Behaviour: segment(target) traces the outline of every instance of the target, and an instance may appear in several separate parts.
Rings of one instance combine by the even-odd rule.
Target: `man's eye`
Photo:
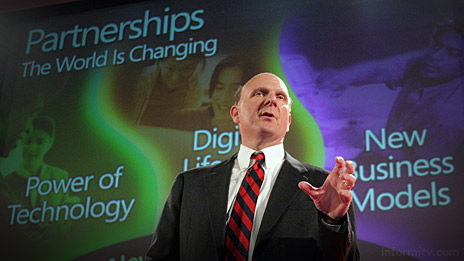
[[[281,100],[284,100],[284,98],[285,97],[281,96],[276,97]]]
[[[258,92],[254,95],[261,96],[264,94],[262,92]]]

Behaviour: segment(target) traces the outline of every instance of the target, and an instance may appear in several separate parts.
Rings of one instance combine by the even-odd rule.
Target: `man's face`
[[[441,34],[440,36],[433,40],[432,44],[427,50],[423,58],[423,62],[421,68],[421,76],[425,78],[448,81],[446,80],[452,80],[460,76],[464,63],[464,39],[456,32],[451,31]]]
[[[198,60],[193,58],[192,59],[188,59],[181,61],[176,61],[175,58],[170,57],[163,61],[162,61],[160,65],[161,71],[160,75],[164,83],[171,89],[182,88],[188,86],[189,82],[195,71],[198,65]]]
[[[43,162],[44,157],[51,147],[53,142],[52,138],[44,131],[39,129],[33,131],[28,135],[27,135],[23,142],[23,151],[24,157],[23,155],[25,161],[31,163],[39,163]]]
[[[211,98],[212,106],[214,114],[217,119],[226,119],[230,120],[229,115],[230,108],[233,104],[233,98],[235,93],[240,86],[242,77],[242,69],[238,66],[231,67],[226,67],[219,73],[217,83],[214,90]]]
[[[239,103],[231,107],[231,115],[235,123],[239,125],[242,136],[242,141],[246,142],[247,139],[253,139],[265,137],[270,141],[267,145],[274,145],[282,143],[283,139],[288,131],[291,121],[288,90],[282,80],[273,74],[267,73],[263,73],[254,77],[243,86]]]
[[[26,97],[21,97],[16,100],[12,107],[10,112],[9,119],[13,119],[6,122],[0,122],[0,124],[4,124],[8,127],[7,131],[7,135],[5,138],[5,151],[2,152],[0,156],[4,157],[9,155],[10,151],[18,147],[18,145],[22,145],[22,141],[32,130],[32,120],[35,118],[42,107],[42,101],[39,97],[28,96],[22,95]]]

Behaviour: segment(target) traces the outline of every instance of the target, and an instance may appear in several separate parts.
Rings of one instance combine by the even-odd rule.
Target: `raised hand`
[[[350,205],[352,198],[351,189],[355,184],[356,180],[353,174],[355,170],[354,165],[351,161],[346,161],[341,157],[336,157],[335,159],[336,165],[327,177],[322,187],[316,188],[307,182],[303,181],[299,183],[299,187],[312,198],[317,209],[327,215],[334,220],[338,220],[346,214]]]

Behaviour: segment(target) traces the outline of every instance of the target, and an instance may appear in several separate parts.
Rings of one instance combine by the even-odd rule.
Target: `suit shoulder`
[[[219,163],[212,165],[204,166],[190,169],[186,171],[179,173],[180,176],[192,178],[201,177],[210,173],[215,172],[220,172],[224,170],[225,167],[228,170],[232,165],[235,159],[236,155],[234,155],[234,156]]]
[[[328,170],[309,164],[300,161],[294,158],[288,153],[286,153],[286,161],[309,181],[313,184],[317,186],[318,186],[322,185],[325,180],[327,176],[330,172]]]
[[[327,170],[310,164],[304,163],[303,164],[306,169],[307,177],[310,181],[310,183],[315,184],[313,185],[321,186],[324,182],[326,178],[330,172]]]
[[[313,172],[315,174],[325,176],[329,174],[331,172],[323,168],[313,165],[305,163],[302,163],[305,167],[308,172]]]
[[[204,175],[205,173],[209,173],[212,169],[214,165],[208,165],[210,166],[206,166],[194,168],[184,171],[178,174],[181,176],[187,177],[191,177],[200,175]]]

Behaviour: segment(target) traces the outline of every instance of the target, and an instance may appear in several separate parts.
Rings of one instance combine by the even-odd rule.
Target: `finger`
[[[356,179],[354,175],[348,174],[349,175],[345,175],[341,176],[341,180],[346,182],[353,186],[354,186],[354,184],[356,181]]]
[[[349,205],[351,203],[352,199],[352,195],[350,190],[342,190],[338,193],[340,196],[340,200],[341,198],[342,203]]]
[[[343,175],[340,180],[342,185],[341,187],[344,189],[351,190],[355,185],[356,179],[353,175],[349,174],[350,175]]]
[[[345,162],[343,158],[344,157],[338,156],[334,158],[336,159],[335,160],[336,164],[333,169],[329,175],[333,173],[339,176],[341,175],[345,167]]]
[[[305,181],[302,181],[298,183],[298,187],[304,191],[307,194],[314,200],[319,194],[319,189],[314,187],[309,183]]]
[[[354,165],[352,161],[346,161],[346,167],[341,176],[340,174],[340,177],[345,188],[352,189],[350,188],[354,187],[356,180],[355,176],[353,175],[355,170],[354,167]]]
[[[346,166],[345,173],[350,174],[354,174],[355,170],[354,163],[352,161],[348,160],[346,162]]]

